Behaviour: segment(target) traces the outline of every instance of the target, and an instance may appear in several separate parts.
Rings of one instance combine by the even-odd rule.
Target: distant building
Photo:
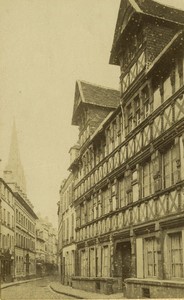
[[[15,268],[14,259],[14,249],[15,227],[14,212],[15,204],[15,200],[14,195],[10,187],[5,183],[3,179],[0,179],[0,217],[1,215],[0,222],[0,275],[2,280],[7,282],[13,280],[15,274],[14,273],[14,266]]]
[[[17,137],[16,129],[14,123],[13,129],[9,155],[8,162],[7,166],[4,172],[4,179],[13,192],[15,197],[14,207],[15,217],[15,250],[14,257],[15,271],[14,278],[17,279],[28,277],[26,278],[34,277],[36,274],[36,269],[35,244],[36,240],[35,229],[36,221],[37,217],[33,210],[33,206],[26,196],[26,189],[24,173],[20,158],[20,153],[19,153]]]
[[[66,180],[62,184],[60,188],[60,200],[58,204],[58,237],[59,241],[58,248],[59,259],[61,282],[67,285],[71,285],[72,278],[75,274],[75,249],[76,251],[75,238],[76,217],[75,210],[73,204],[73,177],[71,173]],[[76,150],[75,146],[71,151]]]
[[[58,262],[57,251],[58,241],[56,228],[55,230],[52,225],[48,220],[48,218],[42,218],[39,214],[36,223],[36,265],[37,275],[46,275],[57,272],[58,268]]]

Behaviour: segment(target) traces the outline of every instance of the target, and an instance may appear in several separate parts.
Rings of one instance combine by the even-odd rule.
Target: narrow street
[[[51,279],[47,277],[40,280],[25,283],[6,288],[1,290],[1,299],[3,300],[18,299],[76,299],[73,297],[71,297],[53,292],[49,286],[50,280]]]

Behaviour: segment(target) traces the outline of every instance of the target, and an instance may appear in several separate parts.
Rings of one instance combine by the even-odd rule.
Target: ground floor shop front
[[[86,241],[77,243],[75,259],[76,260],[75,271],[75,276],[72,276],[72,286],[83,290],[109,294],[122,291],[126,293],[126,298],[165,298],[182,297],[184,293],[184,214],[179,214],[153,222],[145,223],[138,226],[131,226],[131,228],[109,233],[103,236]]]
[[[29,251],[28,250],[16,247],[15,250],[15,279],[17,280],[25,278],[32,278],[36,276],[36,261],[35,252]]]
[[[9,250],[4,250],[0,255],[0,268],[1,280],[4,282],[9,282],[13,281],[14,275],[14,258],[13,253]]]

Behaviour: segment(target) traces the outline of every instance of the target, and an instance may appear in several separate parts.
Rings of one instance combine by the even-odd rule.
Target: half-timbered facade
[[[127,288],[127,296],[135,298],[150,297],[182,297],[184,289],[184,179],[184,63],[183,25],[184,21],[184,12],[161,5],[151,0],[122,0],[119,12],[111,54],[110,63],[119,65],[121,69],[120,83],[121,87],[119,106],[109,90],[108,95],[116,104],[116,109],[109,110],[95,129],[80,145],[78,156],[73,162],[70,167],[74,175],[74,202],[76,210],[76,240],[77,244],[76,267],[76,275],[73,279],[72,286],[109,293],[121,290],[125,281]],[[82,137],[82,124],[85,128],[88,120],[82,104],[78,109],[75,97],[73,120],[73,124],[79,126],[79,137]],[[91,94],[95,97],[95,91]]]

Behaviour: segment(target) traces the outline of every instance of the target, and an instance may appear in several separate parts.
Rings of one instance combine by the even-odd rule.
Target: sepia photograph
[[[184,299],[184,0],[0,0],[0,300],[81,299]]]

